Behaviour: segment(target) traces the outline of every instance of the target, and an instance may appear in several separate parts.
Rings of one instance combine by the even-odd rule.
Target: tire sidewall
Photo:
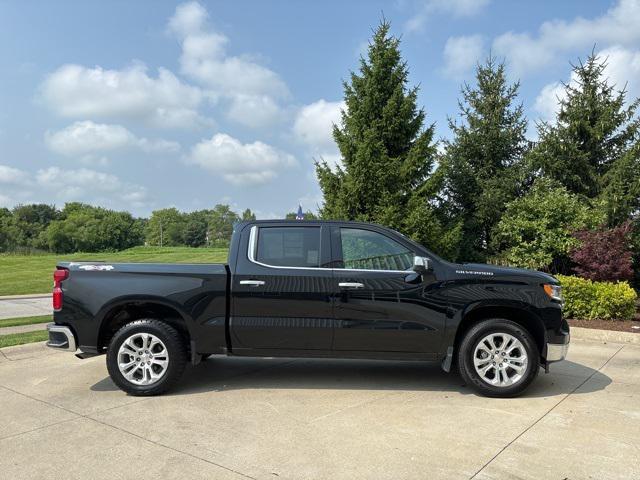
[[[513,397],[523,392],[536,377],[539,369],[539,352],[536,344],[530,333],[520,325],[510,320],[496,318],[485,320],[470,329],[462,341],[458,355],[458,363],[460,372],[465,382],[484,395],[495,397]],[[506,333],[515,337],[523,344],[528,358],[526,370],[522,377],[516,384],[505,387],[494,386],[484,381],[475,369],[473,356],[477,345],[481,339],[493,333]]]
[[[107,352],[106,361],[109,375],[119,388],[132,395],[153,395],[164,392],[173,385],[184,369],[185,365],[185,351],[175,330],[166,323],[153,319],[145,319],[132,322],[120,328],[111,339]],[[160,380],[150,385],[138,385],[128,381],[120,371],[118,364],[118,351],[125,340],[136,333],[149,333],[159,338],[164,344],[167,350],[169,362],[167,369]]]

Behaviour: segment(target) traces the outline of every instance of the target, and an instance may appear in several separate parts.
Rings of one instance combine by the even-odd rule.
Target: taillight
[[[54,277],[54,285],[52,297],[53,311],[61,311],[63,304],[63,292],[61,286],[62,281],[68,278],[69,274],[69,269],[59,268],[54,271],[53,279]]]

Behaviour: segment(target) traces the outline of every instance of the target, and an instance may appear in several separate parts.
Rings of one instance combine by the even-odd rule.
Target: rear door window
[[[319,267],[320,257],[320,227],[261,227],[258,232],[258,238],[256,256],[256,260],[261,263],[272,266],[313,268]]]

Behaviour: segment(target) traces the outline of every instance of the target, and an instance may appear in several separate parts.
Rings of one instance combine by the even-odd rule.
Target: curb
[[[41,293],[39,294],[30,294],[14,295],[0,296],[0,301],[7,300],[33,299],[43,298],[47,298],[51,296],[51,293]]]
[[[4,363],[19,360],[60,353],[67,353],[65,352],[58,352],[46,346],[46,341],[35,342],[22,345],[0,348],[0,365]]]
[[[638,334],[633,333],[598,329],[593,329],[581,327],[570,327],[571,339],[595,341],[601,342],[620,343],[633,344],[640,345],[640,333]]]

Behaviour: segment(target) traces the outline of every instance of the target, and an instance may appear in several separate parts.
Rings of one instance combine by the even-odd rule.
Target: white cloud
[[[473,35],[471,36],[450,37],[445,44],[444,53],[445,66],[444,67],[444,74],[448,77],[455,79],[461,79],[473,68],[480,59],[483,54],[484,41],[481,35]]]
[[[137,64],[121,70],[108,70],[98,66],[90,68],[74,64],[66,64],[47,76],[41,87],[41,94],[44,101],[55,113],[68,118],[92,118],[139,119],[153,126],[168,128],[191,128],[211,124],[211,121],[201,117],[197,110],[204,97],[202,91],[198,88],[184,83],[168,70],[160,68],[156,77],[149,76],[145,65]]]
[[[433,15],[440,13],[448,14],[457,17],[472,16],[477,14],[490,3],[490,0],[422,0],[419,4],[418,12],[405,24],[408,31],[419,31],[424,27],[428,19]]]
[[[224,180],[236,185],[264,184],[276,178],[280,170],[296,165],[294,157],[260,141],[244,144],[229,135],[220,133],[215,135],[210,139],[204,140],[193,146],[187,161],[200,166],[216,174],[221,174]]]
[[[606,61],[606,67],[604,73],[609,85],[614,86],[619,90],[627,88],[627,102],[635,100],[640,94],[640,51],[636,50],[626,49],[620,46],[615,46],[596,53],[601,61]],[[566,98],[566,91],[564,85],[560,82],[554,82],[544,86],[536,98],[534,105],[534,110],[539,113],[542,120],[550,121],[554,119],[559,109],[559,101]],[[574,88],[578,86],[576,75],[572,72],[568,81]]]
[[[297,112],[292,131],[294,135],[300,142],[306,146],[309,156],[317,160],[322,159],[332,166],[337,165],[341,163],[341,157],[338,149],[333,137],[333,124],[340,124],[341,118],[341,110],[346,108],[344,102],[329,102],[321,99],[313,103],[304,106]]]
[[[155,139],[139,138],[123,126],[110,124],[100,124],[89,121],[78,121],[61,130],[54,132],[45,132],[45,142],[49,149],[57,153],[68,156],[93,154],[99,152],[106,152],[123,149],[138,149],[148,153],[174,153],[179,151],[180,147],[178,143],[161,139]]]
[[[85,168],[65,170],[58,167],[51,167],[38,170],[35,175],[35,182],[38,187],[52,192],[56,201],[88,201],[106,205],[131,205],[135,207],[142,207],[148,204],[148,195],[145,187],[124,182],[114,175]]]
[[[230,106],[228,114],[231,119],[242,124],[253,127],[269,125],[281,115],[279,101],[286,100],[290,94],[285,82],[273,71],[244,56],[232,56],[227,54],[226,47],[229,41],[226,36],[213,30],[208,24],[208,13],[204,7],[196,2],[189,2],[178,6],[173,17],[169,20],[168,29],[178,37],[183,48],[180,60],[182,73],[207,88],[211,97],[224,99]]]
[[[81,201],[103,206],[109,208],[120,208],[124,209],[145,207],[149,204],[149,200],[146,188],[138,185],[123,181],[115,175],[86,168],[64,170],[58,167],[51,167],[33,172],[29,172],[4,165],[0,165],[0,182],[4,182],[2,198],[0,204],[7,206],[13,206],[19,203],[47,202],[60,203],[71,201]]]
[[[255,95],[237,94],[232,97],[228,112],[228,117],[237,122],[253,128],[265,126],[279,119],[283,114],[281,107],[275,102],[273,98],[267,95]]]
[[[7,196],[2,194],[0,194],[0,207],[5,207],[10,208],[14,206],[18,203]]]
[[[4,165],[0,165],[0,184],[21,184],[25,182],[28,177],[27,173],[23,171],[16,168]]]
[[[294,121],[293,130],[294,134],[307,145],[318,148],[336,147],[333,137],[333,124],[340,124],[341,116],[341,110],[345,108],[344,102],[329,102],[323,99],[321,99],[313,103],[306,105],[299,110]]]
[[[539,95],[536,97],[534,105],[534,110],[539,113],[542,120],[549,121],[554,120],[558,111],[560,100],[566,97],[566,93],[564,85],[560,82],[554,82],[544,86]]]
[[[589,48],[595,44],[602,45],[610,45],[617,44],[625,46],[632,45],[640,40],[640,0],[621,0],[603,15],[593,19],[578,17],[570,21],[556,20],[544,22],[540,27],[537,34],[507,32],[494,40],[492,51],[498,55],[506,57],[516,75],[522,75],[530,71],[544,67],[557,58],[557,54],[579,48]]]
[[[620,46],[616,46],[602,50],[599,54],[602,60],[606,60],[606,65],[605,74],[609,80],[609,84],[615,86],[618,90],[627,89],[627,100],[634,100],[640,96],[640,50],[636,50],[626,49]]]

